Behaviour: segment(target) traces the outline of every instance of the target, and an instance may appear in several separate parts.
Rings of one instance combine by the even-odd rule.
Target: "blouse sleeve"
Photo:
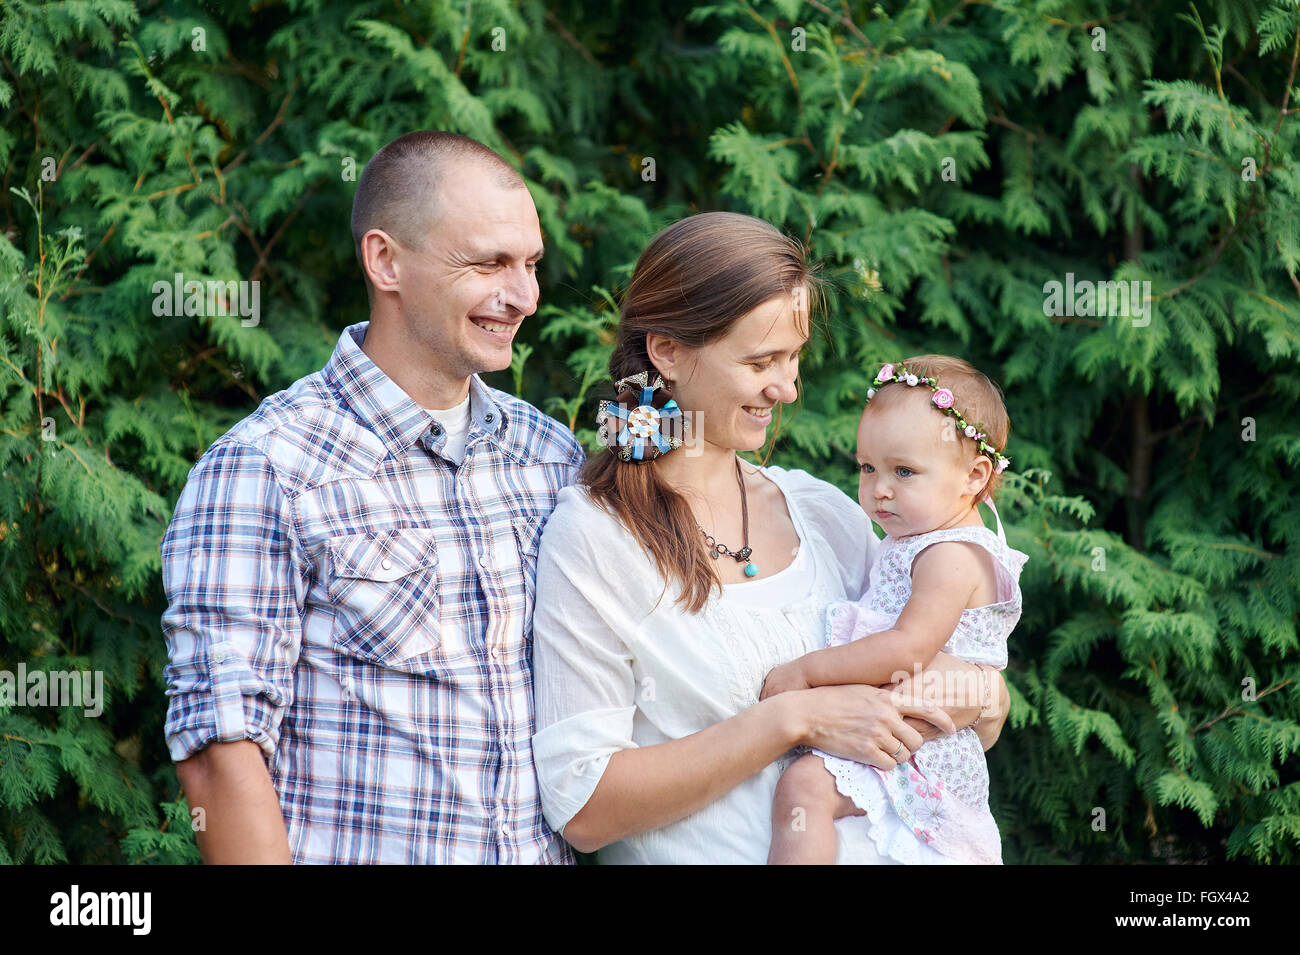
[[[626,609],[626,593],[618,576],[628,568],[621,526],[587,499],[584,489],[572,487],[561,490],[555,509],[544,528],[538,557],[533,636],[533,657],[536,722],[533,750],[543,813],[550,826],[559,833],[589,801],[613,753],[637,746],[632,737],[635,700],[633,658],[623,638],[640,625]]]
[[[776,472],[787,494],[794,497],[807,522],[831,548],[842,577],[846,599],[857,602],[868,589],[869,576],[879,545],[870,520],[857,502],[835,486],[800,469],[789,470],[773,467],[768,470]]]

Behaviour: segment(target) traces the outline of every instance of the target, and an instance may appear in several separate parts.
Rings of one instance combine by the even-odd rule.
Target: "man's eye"
[[[754,367],[756,371],[764,371],[769,370],[772,366],[773,362],[768,362],[766,363],[753,363],[753,367]]]

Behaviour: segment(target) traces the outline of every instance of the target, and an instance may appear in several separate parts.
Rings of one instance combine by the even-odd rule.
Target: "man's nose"
[[[498,297],[498,307],[507,306],[517,311],[525,317],[532,315],[537,310],[539,298],[539,289],[535,273],[522,266],[517,269],[511,269],[504,278]]]

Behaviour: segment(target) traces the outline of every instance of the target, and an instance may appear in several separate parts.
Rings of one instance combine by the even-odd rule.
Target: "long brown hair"
[[[691,347],[704,346],[725,336],[737,321],[757,307],[802,286],[810,323],[821,308],[825,295],[815,269],[809,267],[802,244],[761,219],[729,212],[706,212],[688,217],[661,231],[641,254],[621,303],[620,322],[608,370],[614,382],[642,371],[657,374],[646,349],[647,334],[656,334]],[[696,613],[706,605],[713,587],[722,588],[687,500],[662,479],[656,462],[622,462],[610,448],[589,457],[579,482],[589,488],[593,500],[619,520],[654,561],[664,582],[681,584],[678,602],[688,613]],[[666,389],[656,392],[654,405],[661,406],[670,396]],[[626,391],[618,400],[636,404],[638,396]]]

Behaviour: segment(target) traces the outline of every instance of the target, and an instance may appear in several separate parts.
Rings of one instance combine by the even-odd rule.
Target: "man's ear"
[[[387,233],[378,228],[367,231],[362,237],[361,248],[364,263],[363,267],[375,291],[391,292],[400,290],[400,278],[396,258],[401,246]]]
[[[646,337],[646,350],[651,362],[665,379],[676,381],[681,379],[682,365],[685,347],[681,343],[666,337],[651,333]]]

